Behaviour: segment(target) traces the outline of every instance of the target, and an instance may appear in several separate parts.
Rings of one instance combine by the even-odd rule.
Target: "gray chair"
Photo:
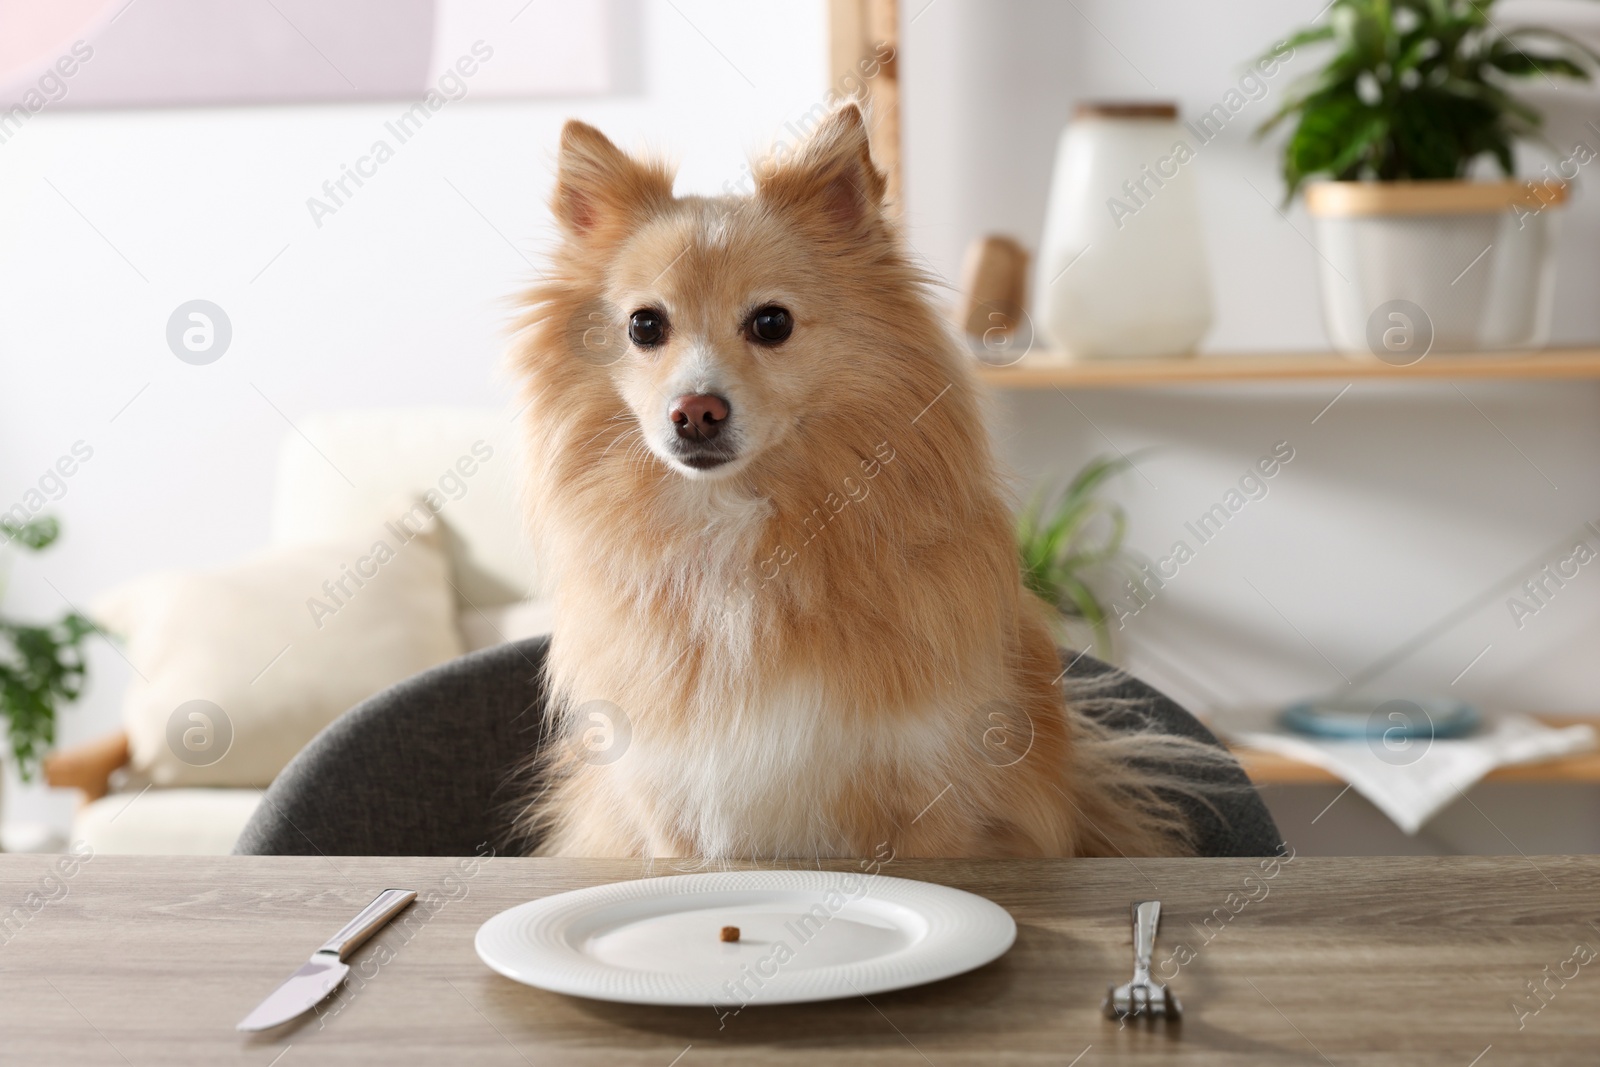
[[[279,774],[235,846],[236,854],[470,856],[486,843],[502,854],[526,850],[514,831],[516,805],[528,757],[546,738],[543,668],[549,642],[547,636],[495,647],[445,663],[373,696],[332,723]],[[1182,802],[1194,829],[1199,853],[1208,856],[1271,856],[1282,839],[1262,801],[1235,763],[1226,762],[1187,774],[1216,788],[1209,804]],[[1156,728],[1218,746],[1216,738],[1187,712],[1155,690],[1085,655],[1071,663],[1067,673],[1078,680],[1100,679],[1101,720],[1118,729]]]

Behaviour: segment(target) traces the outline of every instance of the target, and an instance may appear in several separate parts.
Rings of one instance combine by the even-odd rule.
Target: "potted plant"
[[[1136,575],[1134,559],[1124,548],[1127,516],[1121,507],[1097,495],[1105,482],[1131,464],[1126,458],[1098,457],[1086,464],[1062,490],[1038,493],[1018,519],[1017,538],[1024,584],[1059,611],[1065,632],[1072,623],[1086,625],[1096,651],[1104,658],[1111,655],[1110,608],[1100,589],[1116,578]]]
[[[1261,135],[1292,118],[1293,129],[1283,146],[1283,172],[1290,200],[1303,188],[1322,254],[1321,277],[1325,322],[1332,341],[1341,350],[1398,364],[1414,363],[1430,350],[1535,349],[1546,342],[1553,281],[1550,215],[1565,201],[1569,176],[1595,153],[1580,144],[1553,180],[1515,181],[1514,143],[1539,136],[1542,115],[1511,93],[1512,83],[1532,77],[1588,80],[1598,55],[1566,34],[1543,27],[1503,26],[1495,19],[1496,0],[1332,0],[1325,22],[1290,36],[1288,46],[1328,45],[1332,50],[1321,69],[1302,81],[1259,131]],[[1493,167],[1502,180],[1478,180]]]
[[[0,616],[0,717],[6,726],[7,744],[0,754],[10,754],[23,781],[31,780],[44,753],[54,744],[58,707],[79,698],[87,674],[82,642],[95,629],[90,621],[75,612],[69,612],[56,622],[39,625],[20,623]],[[17,524],[0,518],[1,549],[14,544],[33,551],[42,551],[58,539],[60,530],[57,520],[48,517]]]

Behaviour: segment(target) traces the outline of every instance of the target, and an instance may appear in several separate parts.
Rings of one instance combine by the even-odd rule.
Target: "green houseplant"
[[[1259,132],[1291,126],[1282,148],[1282,171],[1289,199],[1304,190],[1320,245],[1324,312],[1331,338],[1344,351],[1406,364],[1429,351],[1539,347],[1547,337],[1552,271],[1548,213],[1565,201],[1567,182],[1596,152],[1580,141],[1554,170],[1554,179],[1515,182],[1515,143],[1541,138],[1542,116],[1512,91],[1519,81],[1589,80],[1597,55],[1567,34],[1545,27],[1504,25],[1497,16],[1497,0],[1333,0],[1323,21],[1289,36],[1288,47],[1320,49],[1326,54],[1320,68],[1297,83]],[[1503,181],[1473,180],[1481,171],[1497,169]]]
[[[1017,536],[1023,583],[1059,611],[1064,623],[1079,622],[1088,626],[1096,650],[1103,656],[1111,655],[1111,609],[1102,590],[1116,578],[1136,572],[1132,557],[1124,548],[1127,520],[1123,508],[1099,496],[1106,481],[1132,464],[1127,458],[1098,457],[1084,466],[1061,490],[1039,492],[1018,517]]]
[[[86,676],[83,642],[94,629],[88,619],[72,611],[57,621],[40,625],[21,623],[0,616],[0,717],[5,720],[9,750],[24,781],[30,780],[44,754],[54,743],[58,708],[79,698]],[[32,519],[20,525],[0,519],[0,532],[7,542],[34,551],[44,550],[57,540],[61,530],[55,518]]]

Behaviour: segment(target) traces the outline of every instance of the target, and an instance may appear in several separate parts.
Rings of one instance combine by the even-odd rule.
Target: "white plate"
[[[519,982],[566,994],[627,1003],[722,1007],[824,1000],[905,988],[960,974],[1000,957],[1015,941],[1016,923],[1005,910],[985,898],[941,885],[861,873],[800,870],[713,872],[621,882],[563,893],[523,904],[496,915],[481,926],[474,942],[479,956],[492,969]],[[740,941],[728,944],[718,939],[722,926],[740,927]]]

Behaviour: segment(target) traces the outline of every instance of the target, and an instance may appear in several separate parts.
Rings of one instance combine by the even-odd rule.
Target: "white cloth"
[[[1495,767],[1540,761],[1595,748],[1596,730],[1588,724],[1553,729],[1523,715],[1498,720],[1480,734],[1466,739],[1416,742],[1414,750],[1386,746],[1383,739],[1340,741],[1310,738],[1278,732],[1240,732],[1231,734],[1237,743],[1313,764],[1338,776],[1375,805],[1408,835],[1415,835],[1424,824]]]

